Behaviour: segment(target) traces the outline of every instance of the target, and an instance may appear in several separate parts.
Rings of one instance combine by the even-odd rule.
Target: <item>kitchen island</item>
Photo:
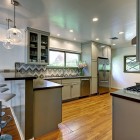
[[[48,102],[46,101],[52,101],[54,102],[50,105],[54,105],[54,103],[56,108],[56,104],[56,103],[60,103],[59,104],[57,107],[60,107],[60,109],[57,109],[60,111],[58,116],[57,116],[59,119],[59,123],[60,123],[62,115],[61,116],[62,111],[61,107],[62,103],[61,102],[62,98],[61,91],[62,85],[51,82],[50,82],[43,80],[41,82],[37,80],[34,80],[37,78],[34,76],[32,76],[14,73],[0,73],[0,79],[1,83],[5,83],[10,81],[11,85],[11,92],[16,94],[16,97],[11,101],[10,106],[11,110],[20,133],[21,139],[25,140],[26,139],[30,139],[38,135],[39,134],[35,134],[35,127],[39,127],[37,126],[43,119],[43,117],[47,117],[48,116],[43,116],[36,121],[33,121],[37,118],[34,118],[36,112],[38,112],[39,107],[44,107],[45,109],[44,104]],[[52,106],[48,106],[50,107],[48,111],[51,115],[51,113],[56,112],[57,108],[54,109],[50,112]],[[41,102],[37,99],[39,98],[43,98],[44,100]],[[56,130],[56,126],[54,128],[54,126],[50,128],[52,129],[51,130],[55,128]],[[57,97],[58,98],[56,102],[55,103],[55,100],[56,99]],[[51,118],[48,119],[52,122],[54,121],[52,120],[50,120]],[[48,110],[43,110],[41,110],[45,112]],[[54,119],[54,117],[52,117],[52,119]],[[57,122],[56,120],[55,126],[56,124]],[[54,97],[56,94],[56,98],[55,97]],[[51,92],[52,94],[52,95],[50,94]],[[48,128],[47,131],[49,131]],[[48,109],[48,107],[46,108],[47,109]],[[48,124],[43,124],[46,125]],[[55,98],[53,99],[51,98]]]
[[[127,91],[128,90],[119,90],[115,92],[112,92],[111,94],[113,98],[112,102],[113,112],[113,132],[112,140],[139,140],[140,138],[139,129],[140,131],[140,93]]]

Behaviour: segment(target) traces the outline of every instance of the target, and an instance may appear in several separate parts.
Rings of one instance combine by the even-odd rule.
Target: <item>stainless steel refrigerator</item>
[[[110,89],[110,66],[109,59],[108,58],[98,57],[97,66],[98,64],[97,68],[98,76],[98,92],[99,94],[108,93]]]

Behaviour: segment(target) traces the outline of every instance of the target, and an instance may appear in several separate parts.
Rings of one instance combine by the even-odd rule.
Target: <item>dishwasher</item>
[[[86,78],[82,79],[81,80],[81,90],[80,97],[89,96],[90,94],[90,79]]]

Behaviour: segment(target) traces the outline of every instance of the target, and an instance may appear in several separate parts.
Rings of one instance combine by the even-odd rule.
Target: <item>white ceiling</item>
[[[16,19],[17,27],[22,29],[27,27],[27,26],[50,32],[52,36],[56,36],[59,32],[61,38],[66,38],[64,39],[72,40],[76,38],[78,42],[83,42],[91,40],[96,40],[94,39],[99,38],[101,43],[110,44],[115,43],[117,47],[122,47],[126,46],[125,44],[129,45],[131,40],[136,34],[136,0],[18,0],[21,5],[16,8],[16,13],[17,17]],[[13,7],[11,4],[11,0],[0,0],[0,24],[6,24],[5,18],[13,18]],[[120,39],[113,42],[108,38],[114,37],[115,36]],[[99,22],[93,22],[92,19],[94,17],[99,17]],[[117,33],[121,31],[125,32],[124,34],[120,35]],[[75,32],[71,33],[68,31],[72,28]]]

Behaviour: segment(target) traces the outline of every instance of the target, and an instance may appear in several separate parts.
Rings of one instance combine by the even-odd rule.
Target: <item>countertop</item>
[[[91,76],[64,76],[60,77],[46,77],[43,79],[48,80],[57,80],[70,79],[78,79],[87,78],[91,78]]]
[[[8,72],[10,73],[0,73],[0,79],[3,80],[7,81],[10,80],[32,80],[37,78],[38,77],[29,75],[23,74],[21,74],[13,72]]]
[[[124,99],[136,102],[139,102],[140,104],[140,94],[136,95],[137,94],[126,92],[128,91],[121,89],[123,90],[119,90],[115,92],[112,92],[110,93],[112,96]]]
[[[41,90],[48,89],[57,88],[61,88],[64,87],[60,84],[59,84],[45,80],[40,80],[36,79],[38,80],[34,80],[33,85],[33,90]]]

